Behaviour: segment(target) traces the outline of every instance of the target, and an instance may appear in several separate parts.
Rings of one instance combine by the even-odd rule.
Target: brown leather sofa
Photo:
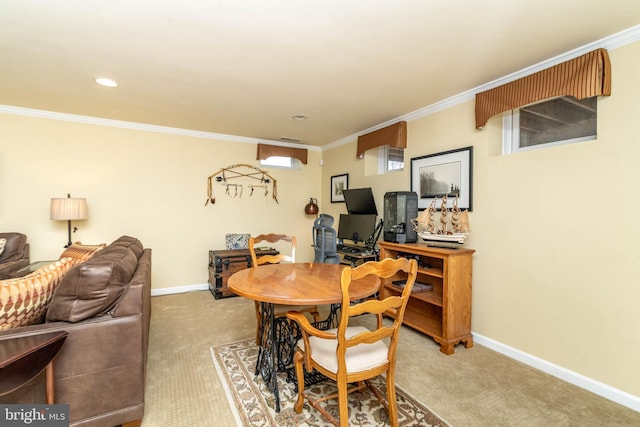
[[[0,331],[0,346],[7,340],[17,337],[55,331],[67,331],[68,336],[55,360],[55,402],[69,404],[70,426],[97,427],[140,426],[144,413],[145,369],[146,365],[151,307],[151,248],[144,249],[138,240],[127,236],[122,236],[87,260],[74,266],[64,275],[54,293],[46,313],[46,322]],[[25,386],[1,398],[0,403],[45,403],[44,375],[41,375]]]
[[[30,264],[29,246],[26,235],[21,233],[12,232],[10,233],[0,233],[0,280],[8,278],[11,273],[20,269]]]

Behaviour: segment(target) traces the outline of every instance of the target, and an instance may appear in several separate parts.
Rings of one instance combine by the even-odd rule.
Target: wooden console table
[[[67,331],[61,331],[20,337],[0,341],[0,396],[7,394],[21,387],[46,369],[45,379],[46,383],[46,404],[55,404],[55,396],[53,360],[58,353],[68,335]]]
[[[430,336],[441,345],[440,351],[448,355],[453,354],[455,345],[463,341],[467,349],[473,346],[473,338],[471,332],[472,272],[472,256],[475,250],[463,248],[453,249],[431,247],[422,243],[402,244],[387,242],[378,242],[380,249],[380,259],[403,257],[415,258],[418,262],[418,275],[416,281],[432,288],[421,292],[415,286],[406,309],[403,323]],[[383,296],[398,295],[403,291],[393,282],[403,278],[395,277],[386,280],[380,291]],[[394,313],[387,313],[392,318]]]

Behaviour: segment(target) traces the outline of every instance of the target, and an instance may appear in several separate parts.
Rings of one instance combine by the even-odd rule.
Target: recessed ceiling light
[[[106,78],[96,78],[95,81],[99,84],[103,86],[110,87],[117,87],[118,85],[118,83],[110,79]]]
[[[302,121],[307,119],[308,117],[304,115],[300,114],[298,115],[296,115],[292,116],[292,119],[295,120]]]

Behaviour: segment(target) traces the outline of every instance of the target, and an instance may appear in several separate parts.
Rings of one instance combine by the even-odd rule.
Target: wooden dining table
[[[337,320],[336,309],[342,301],[342,295],[340,281],[342,270],[350,267],[338,264],[310,263],[282,263],[280,264],[267,264],[239,271],[230,276],[227,283],[230,290],[240,296],[259,302],[261,307],[262,334],[260,338],[258,357],[256,365],[256,375],[261,373],[263,379],[274,394],[276,412],[280,412],[280,404],[277,380],[278,366],[282,367],[283,351],[279,344],[286,341],[285,332],[277,329],[279,324],[288,327],[288,321],[277,323],[274,310],[274,303],[293,306],[308,305],[331,306],[329,318],[321,322],[325,326],[330,326]],[[349,290],[350,301],[360,300],[377,293],[381,281],[372,275],[351,283]],[[293,351],[293,345],[287,351]]]

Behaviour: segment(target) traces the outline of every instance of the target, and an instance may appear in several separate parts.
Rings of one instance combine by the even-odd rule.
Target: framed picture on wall
[[[348,174],[342,174],[340,175],[336,175],[331,177],[331,203],[337,203],[345,201],[343,191],[348,189]]]
[[[422,156],[411,159],[411,191],[418,193],[418,206],[420,210],[426,209],[434,199],[441,199],[445,194],[447,197],[447,205],[450,209],[456,196],[458,200],[458,208],[472,210],[472,162],[473,146],[458,149]]]

